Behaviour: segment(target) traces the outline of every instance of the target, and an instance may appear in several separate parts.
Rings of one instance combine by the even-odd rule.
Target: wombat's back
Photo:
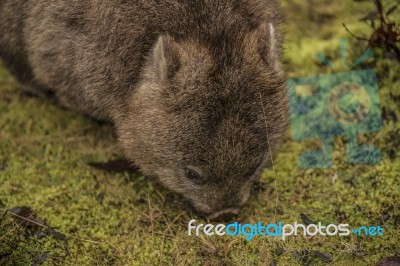
[[[279,18],[277,14],[275,0],[265,1],[253,0],[233,1],[195,0],[191,1],[175,0],[156,1],[152,0],[127,1],[117,0],[110,1],[96,0],[1,0],[0,5],[0,55],[11,70],[21,82],[36,89],[52,91],[64,105],[95,117],[111,119],[118,112],[117,108],[121,106],[140,80],[140,75],[149,53],[160,35],[168,34],[178,39],[192,38],[202,42],[208,42],[213,46],[218,46],[218,40],[231,36],[239,36],[250,29],[256,27],[261,21],[266,19],[275,23]]]

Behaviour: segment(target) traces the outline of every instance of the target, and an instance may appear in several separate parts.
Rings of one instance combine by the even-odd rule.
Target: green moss
[[[46,254],[50,254],[44,264],[121,265],[163,264],[194,265],[239,265],[268,264],[274,259],[279,265],[326,264],[317,256],[301,256],[301,250],[316,250],[333,255],[333,265],[374,265],[380,258],[398,253],[400,244],[399,220],[400,162],[399,152],[400,118],[399,98],[400,94],[399,63],[377,58],[359,67],[373,67],[378,71],[381,107],[391,110],[398,120],[386,119],[381,132],[361,135],[359,141],[377,146],[382,152],[382,163],[375,165],[349,165],[346,160],[345,138],[335,138],[332,168],[324,170],[298,169],[297,162],[299,153],[319,143],[314,141],[302,143],[293,142],[288,135],[274,161],[275,175],[271,168],[264,171],[262,178],[264,189],[252,196],[238,218],[243,223],[281,221],[286,223],[301,222],[301,213],[325,224],[346,222],[353,226],[370,225],[384,225],[384,237],[292,237],[285,241],[275,238],[256,237],[250,242],[242,238],[216,237],[187,237],[187,223],[193,218],[203,220],[187,210],[178,198],[145,178],[134,174],[109,174],[90,168],[86,162],[109,160],[121,156],[113,143],[109,127],[62,108],[48,101],[23,95],[4,67],[0,69],[0,265],[28,265]],[[356,6],[350,1],[318,1],[310,18],[305,1],[295,0],[283,2],[286,15],[285,30],[287,34],[285,60],[290,77],[312,76],[331,71],[315,62],[315,52],[325,53],[336,62],[340,62],[338,42],[340,38],[349,37],[349,65],[365,50],[366,44],[350,38],[341,25],[344,21],[357,33],[370,33],[369,28],[358,21],[367,8]],[[48,237],[40,239],[33,236],[24,236],[25,230],[8,214],[1,219],[4,210],[17,206],[30,206],[47,224],[66,234],[67,243]],[[391,217],[382,224],[381,218],[388,213]],[[273,251],[284,248],[284,253],[278,256]],[[279,200],[275,210],[277,196]]]

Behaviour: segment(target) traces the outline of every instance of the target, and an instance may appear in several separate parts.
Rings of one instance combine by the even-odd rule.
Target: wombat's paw
[[[54,97],[54,93],[51,92],[33,88],[32,86],[25,85],[21,84],[23,85],[19,85],[19,89],[20,88],[23,95],[30,97],[37,97],[49,99]]]
[[[93,163],[95,162],[88,163],[88,165],[94,168],[105,171],[115,173],[131,172],[135,172],[139,170],[139,168],[131,163],[131,162],[125,159],[118,159],[116,160],[115,160],[103,163]]]

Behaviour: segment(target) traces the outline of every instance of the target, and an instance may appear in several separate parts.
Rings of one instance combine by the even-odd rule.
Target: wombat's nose
[[[217,212],[212,214],[207,217],[208,219],[214,221],[229,222],[233,220],[238,214],[239,213],[239,209],[228,209],[223,211]]]

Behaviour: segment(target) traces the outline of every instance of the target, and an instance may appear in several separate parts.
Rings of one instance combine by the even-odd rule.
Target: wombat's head
[[[267,23],[248,33],[222,37],[218,40],[207,42],[195,41],[191,39],[180,40],[167,36],[160,37],[148,61],[141,84],[131,96],[128,107],[116,126],[121,144],[128,158],[141,168],[146,175],[155,176],[167,187],[181,194],[190,201],[196,210],[212,219],[227,214],[236,214],[249,197],[252,185],[268,161],[287,125],[287,103],[285,89],[285,75],[280,69],[279,58],[280,48],[274,27]]]

